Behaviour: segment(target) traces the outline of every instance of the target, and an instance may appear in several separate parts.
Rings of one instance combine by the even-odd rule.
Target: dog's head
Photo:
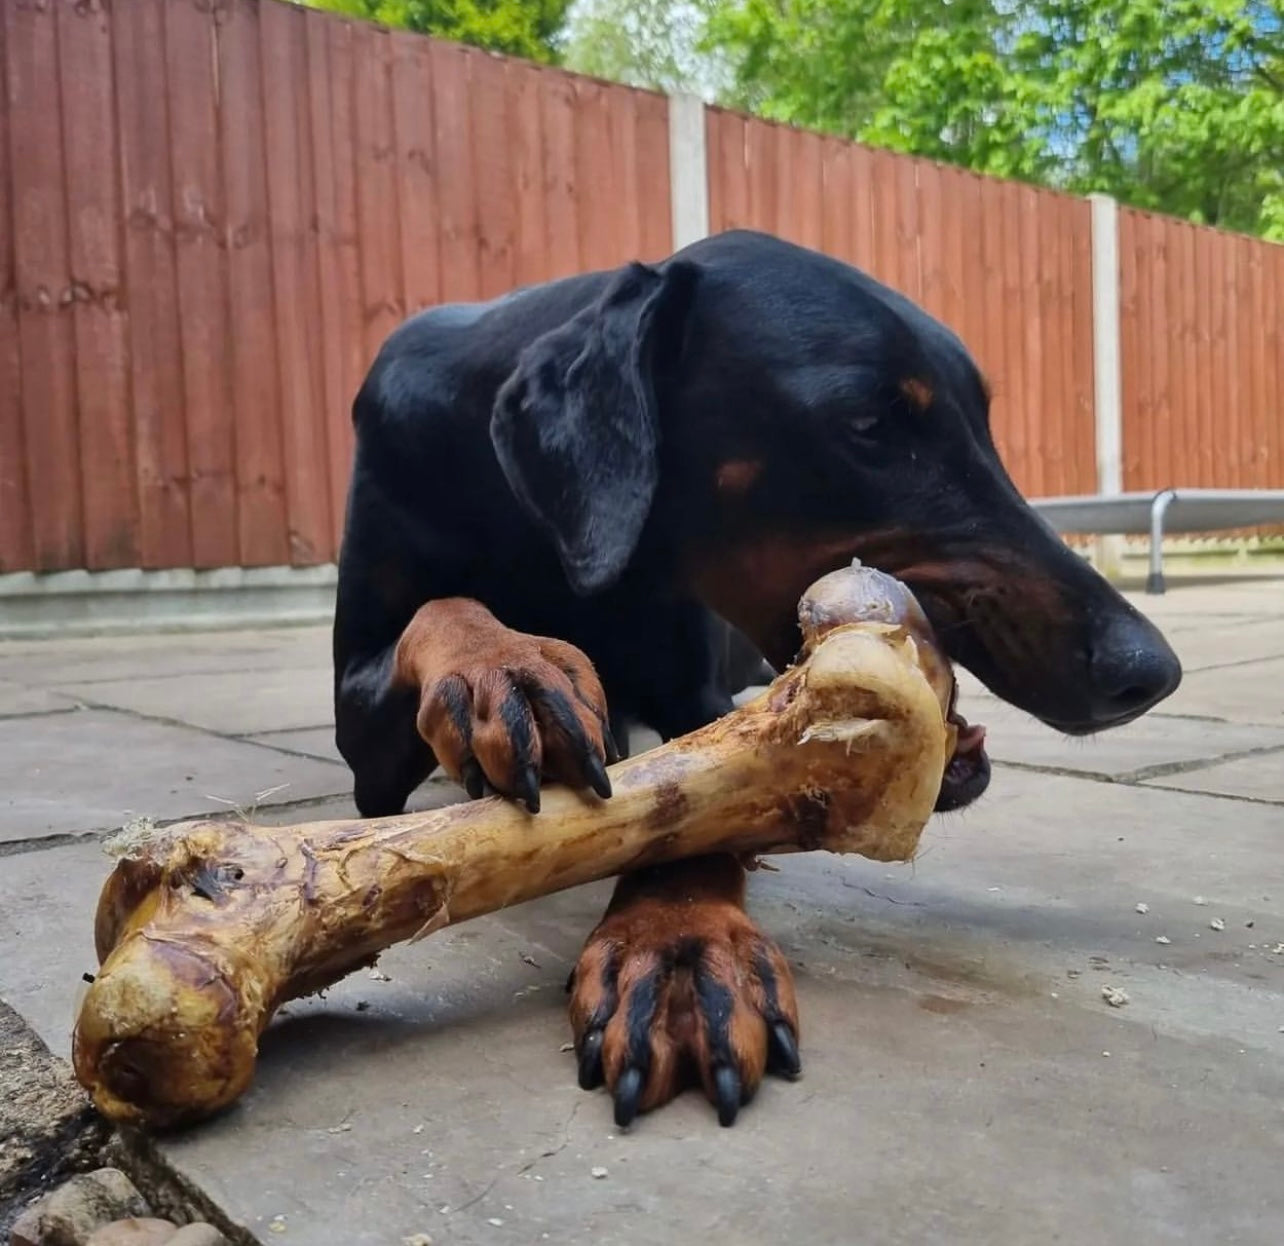
[[[999,696],[1065,733],[1084,734],[1128,722],[1174,691],[1181,677],[1179,662],[1159,631],[1059,539],[1023,500],[999,460],[989,427],[989,395],[981,374],[956,336],[913,304],[843,263],[762,235],[737,232],[706,240],[659,267],[632,265],[618,273],[596,304],[534,343],[498,396],[491,433],[509,484],[551,534],[573,587],[584,594],[599,591],[658,549],[696,594],[752,639],[778,669],[797,651],[796,604],[809,583],[855,556],[904,580],[917,594],[947,651]],[[942,807],[958,807],[983,791],[988,768],[973,730],[977,755],[942,792]]]

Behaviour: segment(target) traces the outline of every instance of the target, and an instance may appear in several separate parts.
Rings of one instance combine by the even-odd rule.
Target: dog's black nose
[[[1174,692],[1181,682],[1182,670],[1179,659],[1157,628],[1140,615],[1117,615],[1110,619],[1093,639],[1089,663],[1094,726],[1100,729],[1131,719],[1143,713]]]

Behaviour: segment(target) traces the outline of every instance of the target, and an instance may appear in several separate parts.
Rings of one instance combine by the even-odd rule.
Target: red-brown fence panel
[[[1284,334],[1281,330],[1279,293],[1284,272],[1284,247],[1142,212],[1125,209],[1120,214],[1124,480],[1127,489],[1149,490],[1167,487],[1284,488],[1284,423],[1280,403],[1284,388]]]
[[[671,250],[667,101],[662,97],[269,0],[137,0],[106,7],[65,0],[0,0],[0,482],[0,571],[315,563],[337,556],[352,452],[351,403],[376,350],[406,315],[442,301],[493,297],[515,286],[638,258],[661,259]]]
[[[6,0],[3,12],[10,183],[6,197],[11,205],[14,284],[21,369],[20,410],[6,409],[5,421],[20,421],[25,458],[33,569],[53,570],[85,566],[85,553],[72,306],[72,279],[67,251],[67,206],[62,143],[56,9],[30,0]],[[18,441],[14,433],[5,442]]]
[[[636,259],[659,260],[672,250],[667,101],[665,97],[269,0],[135,0],[106,7],[61,0],[0,1],[0,571],[320,563],[337,555],[352,451],[351,402],[377,349],[403,317],[442,301],[491,297],[513,287]],[[917,300],[959,333],[992,383],[994,435],[1019,485],[1030,495],[1094,489],[1091,214],[1085,201],[711,108],[705,114],[711,228],[761,228],[855,264]],[[1125,485],[1284,486],[1284,248],[1127,210],[1119,217]]]

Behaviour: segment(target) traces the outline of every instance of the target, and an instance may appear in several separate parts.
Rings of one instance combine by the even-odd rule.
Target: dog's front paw
[[[743,910],[744,870],[733,857],[717,856],[690,860],[633,874],[622,879],[604,918],[588,940],[572,975],[570,1012],[581,1087],[591,1090],[604,1082],[613,1097],[616,1123],[625,1128],[637,1114],[663,1105],[689,1085],[699,1085],[717,1110],[720,1123],[728,1127],[753,1095],[766,1071],[793,1078],[800,1072],[797,1010],[791,973],[778,948],[758,930]]]
[[[609,728],[605,695],[592,663],[580,650],[564,641],[517,632],[498,623],[485,607],[463,598],[431,602],[420,610],[402,636],[395,655],[397,680],[419,687],[416,727],[443,769],[477,799],[490,790],[522,800],[533,814],[539,810],[542,779],[590,789],[605,799],[611,792],[605,766],[619,759]]]

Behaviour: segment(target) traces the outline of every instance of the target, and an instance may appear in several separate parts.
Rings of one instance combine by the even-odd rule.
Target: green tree
[[[637,86],[666,91],[693,91],[713,98],[730,85],[719,49],[705,41],[709,5],[706,0],[580,0],[569,13],[564,63],[576,71]]]
[[[557,62],[560,58],[560,37],[571,0],[301,0],[309,6],[352,17],[366,19],[541,62]]]
[[[701,89],[725,103],[777,119],[997,174],[1083,191],[1104,190],[1131,204],[1284,240],[1284,0],[674,0],[583,0],[571,17],[567,61],[581,68],[645,85]]]

